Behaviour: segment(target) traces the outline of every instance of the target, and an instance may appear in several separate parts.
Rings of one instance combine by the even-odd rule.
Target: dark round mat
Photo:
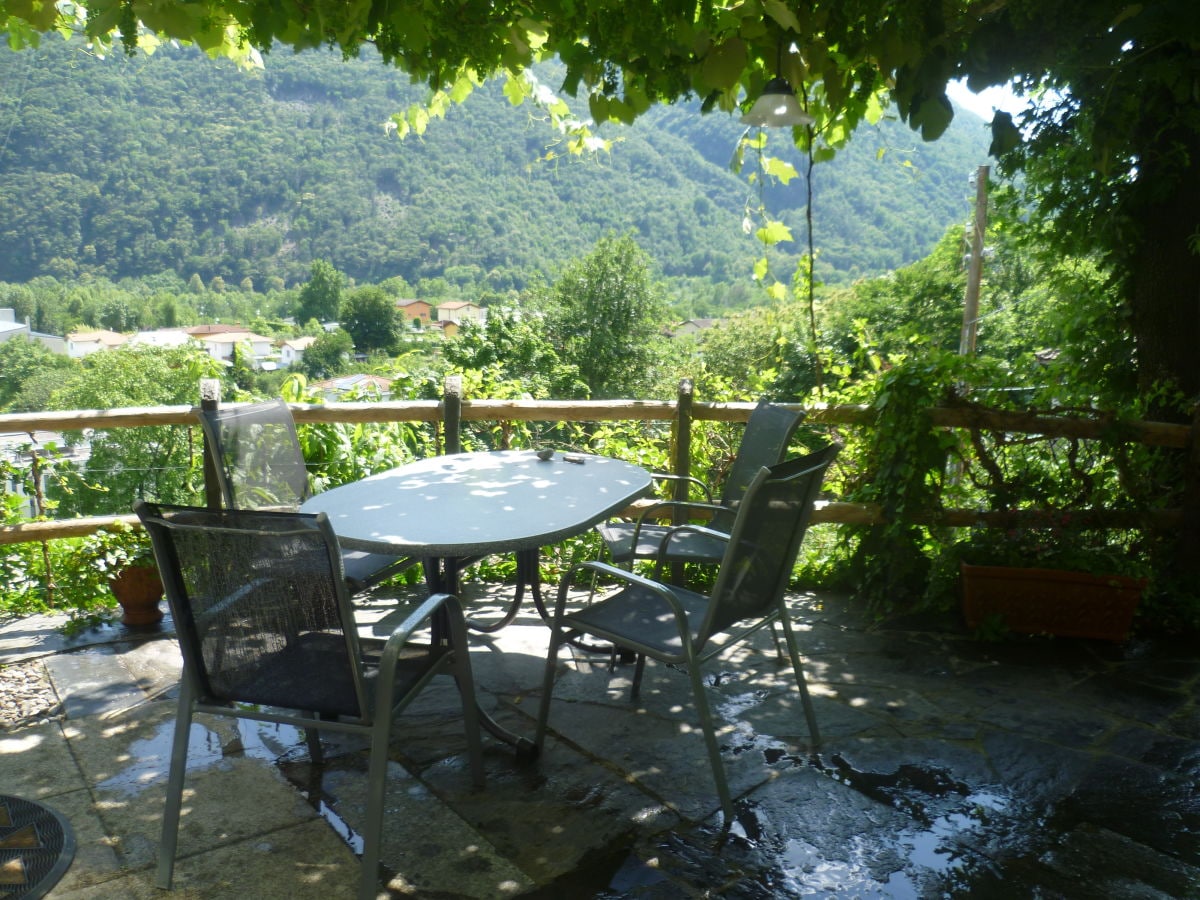
[[[56,884],[69,867],[75,854],[75,840],[69,824],[61,815],[40,803],[0,794],[0,899],[5,900],[30,900],[41,897]]]

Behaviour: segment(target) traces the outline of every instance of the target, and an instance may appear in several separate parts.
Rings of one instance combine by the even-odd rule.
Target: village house
[[[429,302],[418,299],[397,299],[395,303],[396,308],[402,317],[406,327],[411,327],[414,321],[419,323],[420,327],[425,328],[431,323],[433,316],[433,307]]]
[[[437,305],[436,311],[437,322],[452,323],[459,326],[468,322],[474,322],[482,326],[486,321],[486,309],[474,303],[467,301],[451,301]],[[447,330],[446,337],[452,336]]]
[[[193,335],[214,359],[229,363],[233,362],[235,351],[242,352],[249,350],[250,358],[242,360],[253,368],[275,368],[275,357],[272,339],[243,330],[234,330],[226,332]]]
[[[68,333],[66,337],[67,347],[67,355],[72,358],[81,358],[95,352],[111,349],[124,345],[127,340],[126,336],[112,331],[104,330]]]
[[[18,335],[30,336],[30,329],[28,324],[20,323],[16,322],[15,310],[10,308],[0,309],[0,343]]]
[[[176,328],[166,328],[149,331],[140,331],[129,337],[125,343],[130,346],[147,346],[167,348],[177,348],[193,344],[193,339],[185,330]]]
[[[334,402],[364,398],[387,400],[391,399],[390,388],[393,380],[382,376],[363,374],[349,374],[311,383],[310,388],[321,392],[325,400]]]
[[[279,343],[279,364],[283,367],[291,367],[300,363],[306,350],[317,340],[309,335],[296,338],[285,340]]]

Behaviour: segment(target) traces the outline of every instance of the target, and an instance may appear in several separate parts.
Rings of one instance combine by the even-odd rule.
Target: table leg
[[[422,561],[430,593],[447,593],[458,597],[460,558],[433,558]],[[538,752],[537,746],[531,741],[504,728],[489,715],[476,701],[476,707],[481,727],[495,738],[513,747],[519,761],[527,762],[536,759]],[[432,641],[440,644],[448,639],[448,633],[443,614],[435,614],[431,624]],[[462,648],[466,653],[470,648]]]

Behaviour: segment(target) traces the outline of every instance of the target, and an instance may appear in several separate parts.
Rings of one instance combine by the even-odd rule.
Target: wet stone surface
[[[777,664],[768,636],[713,663],[706,679],[726,771],[737,798],[738,821],[724,826],[683,672],[648,664],[640,700],[629,699],[630,665],[609,669],[608,658],[562,652],[545,750],[536,764],[519,764],[508,746],[485,739],[486,789],[473,790],[467,769],[457,693],[451,683],[437,685],[409,709],[392,750],[384,853],[392,896],[626,900],[805,898],[1200,898],[1200,651],[1142,640],[1124,645],[1029,638],[988,645],[951,630],[870,629],[831,603],[797,597],[798,635],[823,741],[812,748],[791,671]],[[60,771],[73,759],[80,771],[79,806],[90,805],[123,867],[149,866],[153,856],[178,671],[168,643],[111,648],[41,668],[58,673],[51,686],[29,659],[0,670],[14,694],[62,698],[58,720],[35,727],[17,724],[0,736],[0,763],[24,762],[22,790],[38,796],[64,790]],[[324,766],[311,765],[302,733],[285,727],[239,726],[200,720],[188,775],[198,806],[182,836],[199,900],[238,895],[209,877],[200,861],[232,852],[241,840],[271,843],[292,829],[304,841],[315,827],[332,840],[321,858],[351,871],[320,897],[352,896],[353,856],[337,849],[356,846],[364,802],[365,768],[362,744],[328,735]],[[472,658],[481,706],[513,732],[531,737],[540,697],[547,632],[535,615],[524,615],[497,635],[473,635]],[[122,686],[96,686],[101,670],[127,673]],[[219,826],[230,793],[245,802]],[[71,740],[70,748],[45,743],[57,732]],[[88,870],[88,883],[108,876]]]
[[[608,898],[655,898],[661,896],[781,897],[1083,897],[1128,898],[1200,896],[1200,764],[1194,696],[1198,670],[1191,650],[1032,639],[1004,645],[975,644],[960,636],[856,633],[835,616],[802,639],[825,741],[820,755],[779,754],[769,761],[794,770],[751,791],[739,804],[739,820],[723,843],[717,818],[643,839],[634,852],[643,865],[669,881],[675,894],[664,888],[662,878],[624,886],[609,885]]]

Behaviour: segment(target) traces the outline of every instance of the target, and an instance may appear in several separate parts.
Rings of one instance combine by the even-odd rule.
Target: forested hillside
[[[618,142],[610,155],[540,161],[557,137],[530,107],[511,108],[495,86],[481,91],[422,136],[398,140],[382,127],[390,115],[420,96],[401,75],[371,60],[345,62],[333,54],[278,52],[267,57],[265,71],[246,73],[187,50],[164,47],[152,56],[94,58],[82,45],[49,38],[36,50],[0,53],[0,279],[21,283],[39,275],[141,277],[166,272],[241,285],[248,277],[257,290],[303,282],[314,258],[325,258],[349,276],[365,283],[400,276],[411,284],[440,276],[453,285],[495,290],[518,288],[586,251],[603,233],[633,231],[667,277],[707,279],[711,284],[745,283],[760,249],[741,227],[746,204],[758,202],[746,180],[727,167],[742,126],[730,117],[679,107],[654,111],[632,128],[605,130]],[[987,137],[979,120],[963,112],[948,136],[929,146],[894,121],[856,136],[852,147],[814,176],[817,243],[826,281],[885,271],[924,256],[949,226],[969,216],[968,176],[985,158]],[[797,180],[767,193],[770,210],[802,235],[804,186]]]

